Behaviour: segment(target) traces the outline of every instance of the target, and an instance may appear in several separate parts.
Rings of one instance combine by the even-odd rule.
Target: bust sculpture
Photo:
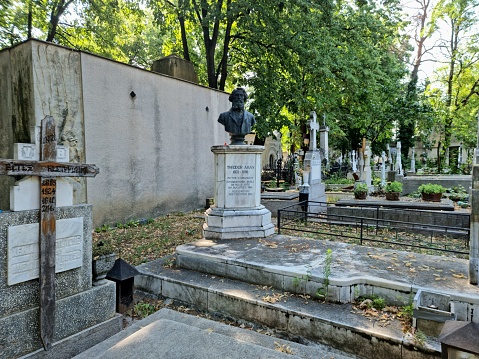
[[[223,125],[224,125],[226,131],[230,133],[231,141],[231,145],[245,145],[245,135],[251,132],[252,126],[256,123],[254,115],[244,109],[244,104],[247,99],[246,91],[242,88],[236,88],[229,97],[229,101],[233,104],[229,111],[221,113],[217,121]]]

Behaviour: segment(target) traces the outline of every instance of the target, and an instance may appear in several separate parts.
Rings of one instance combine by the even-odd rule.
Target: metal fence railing
[[[375,208],[367,214],[376,213],[376,216],[364,216],[336,214],[331,209],[335,205],[332,203],[305,201],[278,210],[277,219],[278,234],[293,234],[297,232],[305,233],[309,236],[324,239],[345,241],[357,244],[365,244],[397,249],[404,247],[424,253],[431,253],[437,251],[451,253],[466,258],[469,254],[469,241],[470,231],[468,226],[459,220],[464,218],[457,217],[462,226],[449,226],[419,222],[401,221],[390,219],[396,217],[401,217],[401,210],[395,209]],[[435,211],[415,211],[418,220],[421,216],[427,216]],[[413,217],[411,213],[407,213],[407,218]]]

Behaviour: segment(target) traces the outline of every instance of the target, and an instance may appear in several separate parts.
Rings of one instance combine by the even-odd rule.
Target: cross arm
[[[63,163],[48,161],[11,160],[6,160],[0,159],[0,175],[17,176],[25,175],[30,176],[55,177],[95,177],[99,172],[99,168],[95,165],[90,164],[68,163]]]

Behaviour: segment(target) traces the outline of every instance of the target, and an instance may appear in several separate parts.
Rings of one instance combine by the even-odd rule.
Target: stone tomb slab
[[[444,199],[440,202],[427,202],[405,201],[392,201],[382,200],[368,199],[364,200],[346,199],[341,199],[336,202],[336,206],[375,206],[406,209],[429,210],[454,211],[454,207],[453,202],[447,199]]]
[[[12,285],[34,279],[39,277],[39,223],[32,223],[8,227],[8,285]],[[57,220],[56,253],[56,273],[57,273],[81,267],[83,259],[83,218],[70,218]]]

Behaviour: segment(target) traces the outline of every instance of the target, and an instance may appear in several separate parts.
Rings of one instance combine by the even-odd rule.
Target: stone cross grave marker
[[[403,173],[402,169],[401,156],[401,142],[399,141],[397,141],[396,151],[396,165],[395,169],[398,174],[402,175]]]
[[[319,129],[319,125],[316,120],[317,120],[317,116],[315,111],[311,111],[310,115],[310,119],[308,122],[308,124],[310,128],[310,145],[309,150],[316,150],[317,146],[316,137],[317,132]]]
[[[56,222],[55,214],[56,204],[56,177],[94,177],[99,173],[99,169],[94,165],[73,163],[64,163],[56,162],[57,156],[57,142],[54,119],[50,115],[42,119],[40,145],[40,161],[22,160],[10,160],[0,159],[0,175],[17,176],[40,176],[40,275],[39,279],[40,285],[40,334],[45,350],[50,350],[52,346],[55,320],[55,256]]]

